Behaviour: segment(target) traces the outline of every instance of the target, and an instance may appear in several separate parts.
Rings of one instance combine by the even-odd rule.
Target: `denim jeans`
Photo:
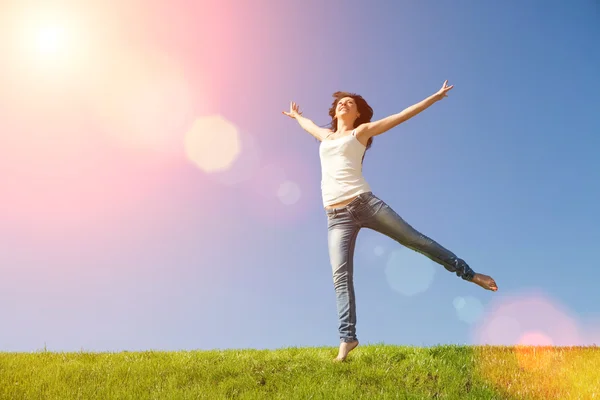
[[[431,239],[417,231],[400,217],[391,207],[371,193],[367,192],[360,195],[343,208],[331,209],[326,209],[328,224],[328,243],[330,260],[332,268],[339,323],[339,332],[341,341],[350,342],[356,340],[356,310],[353,277],[353,258],[357,234],[362,227],[370,228],[387,236],[405,246],[426,256],[468,282],[472,280],[475,273],[463,260]]]

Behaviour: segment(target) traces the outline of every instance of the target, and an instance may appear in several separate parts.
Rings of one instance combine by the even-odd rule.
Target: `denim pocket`
[[[328,210],[326,211],[327,219],[331,221],[331,220],[335,220],[340,219],[343,215],[347,213],[348,212],[344,209],[331,209],[333,210]]]
[[[374,216],[381,209],[384,204],[384,202],[374,195],[369,193],[369,196],[362,200],[360,204],[356,207],[354,211],[359,218],[365,220],[363,219],[368,219]]]

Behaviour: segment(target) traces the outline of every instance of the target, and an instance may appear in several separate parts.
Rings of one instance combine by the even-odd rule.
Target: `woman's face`
[[[347,119],[354,120],[359,117],[359,115],[356,103],[354,99],[350,97],[344,97],[338,101],[336,108],[336,116],[338,119],[341,118]]]

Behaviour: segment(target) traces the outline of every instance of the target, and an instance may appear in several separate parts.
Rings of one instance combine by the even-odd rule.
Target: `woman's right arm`
[[[331,132],[331,130],[317,126],[314,122],[307,118],[303,116],[299,109],[297,104],[291,101],[290,106],[290,112],[284,112],[282,113],[296,120],[302,128],[313,136],[320,141],[324,140]]]

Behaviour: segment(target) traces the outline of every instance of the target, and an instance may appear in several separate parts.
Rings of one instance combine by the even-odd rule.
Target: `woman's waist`
[[[324,206],[325,210],[329,213],[333,211],[341,211],[346,209],[356,203],[361,201],[361,199],[365,199],[372,195],[371,189],[365,188],[367,189],[359,191],[355,194],[353,194],[349,197],[340,199],[334,203],[327,204]]]
[[[340,208],[342,208],[346,206],[356,199],[359,195],[355,195],[345,200],[332,204],[326,205],[323,207],[327,210],[330,210]]]
[[[357,185],[331,188],[323,187],[322,192],[323,201],[325,209],[334,208],[340,208],[346,206],[360,195],[371,191],[370,187],[364,180],[361,185]]]
[[[361,185],[366,183],[365,177],[360,173],[338,173],[334,175],[328,174],[323,174],[321,180],[321,187],[323,188],[327,186],[334,188],[348,186],[352,186]]]

